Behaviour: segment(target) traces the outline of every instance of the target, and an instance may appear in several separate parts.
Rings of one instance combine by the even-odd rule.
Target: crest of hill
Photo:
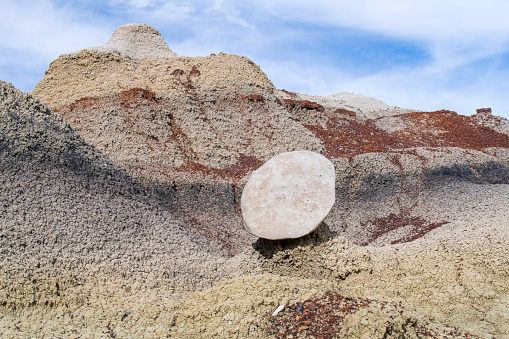
[[[375,119],[383,117],[415,112],[413,109],[403,108],[395,106],[391,106],[379,100],[358,94],[348,92],[344,92],[323,96],[317,96],[295,93],[282,90],[283,91],[277,91],[277,95],[283,99],[298,99],[296,100],[315,102],[324,107],[325,110],[330,111],[334,111],[340,109],[346,110],[355,113],[356,118],[362,120]]]
[[[131,58],[156,57],[174,57],[178,55],[169,49],[166,43],[157,30],[151,26],[146,24],[128,24],[117,28],[105,46],[116,48]]]
[[[157,30],[149,25],[139,24],[130,24],[118,28],[106,45],[89,48],[68,54],[64,54],[52,62],[48,71],[31,93],[53,108],[87,97],[100,97],[136,88],[149,89],[158,96],[169,96],[175,94],[188,94],[192,92],[216,95],[247,93],[272,93],[275,89],[272,83],[256,64],[245,57],[227,54],[212,55],[205,57],[179,57],[169,49]]]
[[[128,57],[132,59],[138,59],[148,57],[164,57],[168,58],[179,56],[170,49],[158,31],[153,27],[147,24],[127,24],[116,29],[109,40],[105,45],[97,46],[88,48],[87,50],[116,54]],[[73,55],[79,54],[79,50],[68,54]]]
[[[342,92],[335,94],[329,95],[324,97],[325,100],[330,101],[336,101],[355,104],[354,105],[358,108],[362,110],[388,110],[392,108],[396,108],[397,107],[387,105],[387,104],[379,100],[365,96],[353,93],[347,92]]]

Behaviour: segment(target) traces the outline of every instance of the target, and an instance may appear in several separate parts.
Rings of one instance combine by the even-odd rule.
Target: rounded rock
[[[261,238],[273,240],[293,238],[298,238],[308,234],[317,228],[330,211],[335,201],[335,172],[333,164],[326,158],[318,153],[306,151],[295,151],[278,155],[269,160],[252,174],[244,188],[241,199],[241,207],[246,229],[250,233]]]
[[[114,47],[120,50],[130,57],[132,58],[155,57],[176,57],[177,55],[168,46],[158,31],[153,27],[147,24],[127,24],[116,29],[106,45],[107,46]]]

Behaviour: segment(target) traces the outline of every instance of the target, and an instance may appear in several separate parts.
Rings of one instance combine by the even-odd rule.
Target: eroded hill
[[[449,111],[420,112],[387,105],[375,99],[347,93],[318,98],[276,89],[259,67],[245,57],[221,54],[194,58],[178,56],[168,48],[156,30],[147,25],[127,25],[116,31],[108,44],[60,56],[29,96],[2,82],[1,159],[3,196],[0,245],[2,255],[1,315],[7,325],[2,335],[45,333],[50,336],[97,336],[148,337],[172,335],[192,338],[219,335],[231,337],[302,336],[307,334],[348,337],[484,337],[509,335],[508,293],[509,147],[509,123],[485,110],[469,118]],[[318,231],[300,240],[266,241],[245,233],[239,208],[240,193],[251,172],[273,156],[293,149],[320,152],[332,161],[336,170],[336,204]],[[292,305],[277,318],[266,316],[282,303]],[[293,318],[301,305],[309,317]],[[332,320],[337,332],[326,332]]]

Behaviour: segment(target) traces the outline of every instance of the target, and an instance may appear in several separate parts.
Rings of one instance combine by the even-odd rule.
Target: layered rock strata
[[[263,72],[248,58],[222,54],[196,58],[146,55],[142,58],[136,58],[102,49],[92,48],[59,57],[51,65],[46,75],[32,93],[51,105],[85,140],[99,149],[143,184],[159,194],[173,210],[174,214],[205,242],[213,237],[212,247],[221,247],[226,254],[234,254],[255,239],[244,233],[239,209],[240,195],[250,173],[277,154],[293,151],[310,151],[323,154],[337,166],[336,200],[355,204],[360,199],[377,199],[378,194],[398,196],[397,208],[385,211],[383,217],[406,222],[420,215],[407,216],[420,191],[439,182],[460,181],[507,183],[509,136],[503,127],[504,119],[465,117],[449,111],[431,112],[417,112],[387,105],[377,100],[349,93],[342,93],[323,98],[276,90]],[[343,204],[337,203],[328,220],[335,231],[347,230],[344,235],[356,243],[367,244],[384,237],[366,236],[359,238],[355,230],[373,218],[367,216],[353,223],[345,221]],[[128,36],[121,36],[124,41],[141,41],[135,24],[119,30]],[[422,225],[437,225],[444,221],[422,221]],[[194,208],[197,201],[204,207],[198,211]],[[149,30],[143,25],[139,31]],[[154,48],[162,45],[156,41]]]

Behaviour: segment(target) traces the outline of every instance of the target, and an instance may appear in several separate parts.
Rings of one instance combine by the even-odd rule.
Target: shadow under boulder
[[[311,246],[314,247],[328,241],[336,236],[336,235],[324,221],[314,231],[307,235],[299,238],[293,239],[272,240],[259,238],[252,246],[260,255],[267,259],[271,259],[276,254],[283,251],[292,250],[298,247],[307,247]]]

